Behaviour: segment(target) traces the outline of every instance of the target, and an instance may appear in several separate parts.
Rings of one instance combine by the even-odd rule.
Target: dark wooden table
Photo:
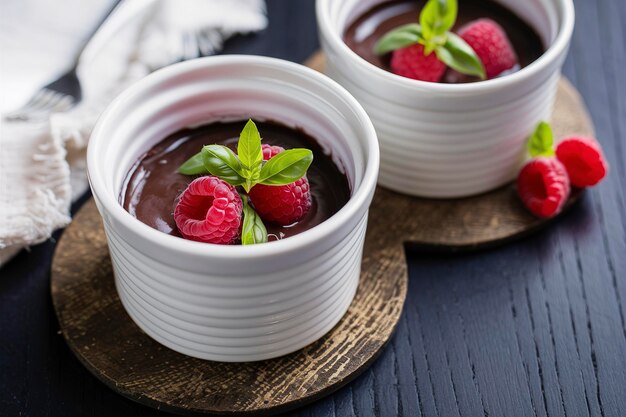
[[[436,255],[408,249],[410,284],[404,315],[394,338],[377,362],[357,380],[331,396],[292,414],[299,416],[496,416],[595,416],[626,417],[626,47],[626,2],[622,0],[576,0],[577,24],[571,52],[565,66],[565,75],[575,84],[584,97],[595,122],[597,133],[611,164],[610,174],[603,184],[587,193],[582,203],[547,230],[519,242],[498,249],[463,255]],[[59,333],[49,294],[49,269],[55,246],[54,239],[23,252],[0,271],[0,416],[155,416],[163,414],[122,398],[92,377],[73,356]],[[226,52],[268,55],[301,62],[318,48],[313,1],[268,0],[270,26],[265,32],[228,42]]]

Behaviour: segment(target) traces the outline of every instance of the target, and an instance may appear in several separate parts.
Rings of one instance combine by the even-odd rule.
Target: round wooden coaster
[[[61,330],[69,345],[81,362],[97,377],[112,389],[129,398],[149,406],[185,415],[196,415],[210,413],[243,415],[247,414],[266,415],[285,411],[313,401],[339,388],[353,379],[369,366],[390,338],[399,319],[407,291],[407,273],[402,245],[389,245],[388,240],[367,236],[359,288],[349,311],[335,328],[319,341],[295,353],[273,360],[242,364],[210,362],[185,356],[160,345],[140,330],[126,313],[117,295],[104,231],[94,201],[90,200],[77,214],[58,244],[52,267],[51,293]]]
[[[443,250],[472,249],[493,246],[524,236],[546,225],[554,219],[539,219],[530,214],[524,207],[517,196],[514,185],[511,184],[484,194],[467,198],[442,200],[411,197],[378,187],[371,210],[370,219],[403,219],[400,223],[386,226],[390,228],[399,228],[394,233],[400,240],[415,245]],[[551,124],[556,138],[577,134],[590,136],[594,135],[591,119],[577,90],[564,77],[559,82],[554,111]],[[325,57],[321,52],[317,52],[306,61],[305,65],[322,72],[325,66]],[[571,207],[584,193],[580,190],[574,190],[565,208]]]

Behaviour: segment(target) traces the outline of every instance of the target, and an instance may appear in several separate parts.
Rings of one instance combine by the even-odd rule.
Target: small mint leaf
[[[238,157],[244,169],[242,173],[246,179],[251,179],[260,169],[263,159],[260,134],[254,122],[250,118],[242,130],[239,138],[237,150]]]
[[[284,185],[292,183],[296,181],[305,175],[307,170],[313,161],[313,154],[309,149],[297,148],[284,151],[274,156],[263,165],[258,183],[266,185]]]
[[[207,171],[204,165],[204,159],[201,151],[190,158],[185,162],[178,168],[178,172],[185,175],[193,175],[206,174]]]
[[[486,79],[486,74],[484,66],[475,52],[462,38],[457,35],[449,32],[445,44],[436,48],[437,57],[449,67],[463,74],[480,77],[482,80]]]
[[[246,180],[242,174],[242,167],[239,160],[232,150],[225,146],[221,145],[209,145],[203,147],[202,151],[204,168],[211,174],[225,181],[234,186],[243,184]]]
[[[555,153],[553,146],[553,135],[551,127],[547,122],[542,121],[537,126],[535,130],[531,135],[528,141],[528,151],[531,157],[546,156],[553,156]]]
[[[384,55],[395,50],[419,43],[422,38],[422,30],[419,24],[409,24],[400,26],[395,29],[388,32],[377,42],[374,48],[375,55]]]
[[[241,241],[243,245],[248,245],[268,242],[268,236],[266,228],[261,218],[249,204],[247,196],[241,196],[244,203],[243,212],[243,221]]]
[[[420,13],[420,17],[419,21],[422,28],[423,38],[427,47],[426,49],[431,51],[444,42],[446,33],[452,28],[457,18],[458,8],[457,0],[429,0]],[[428,44],[434,44],[431,46]]]

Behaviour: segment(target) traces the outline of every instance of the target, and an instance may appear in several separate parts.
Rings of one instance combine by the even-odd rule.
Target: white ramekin
[[[525,156],[525,141],[539,121],[550,117],[562,65],[567,53],[574,24],[574,8],[571,0],[497,0],[533,26],[549,48],[538,60],[514,74],[478,83],[453,85],[422,82],[398,76],[372,65],[347,47],[341,38],[348,24],[369,8],[387,0],[317,0],[316,8],[321,45],[327,57],[326,73],[344,86],[363,105],[373,122],[380,142],[381,152],[380,184],[396,191],[417,196],[440,198],[464,197],[493,189],[513,180]]]
[[[262,360],[287,354],[308,345],[328,332],[346,312],[357,290],[368,210],[376,185],[379,163],[378,144],[373,126],[362,107],[346,90],[325,76],[303,66],[275,59],[249,56],[220,56],[180,63],[156,72],[132,86],[109,106],[94,129],[88,148],[88,169],[91,188],[104,223],[119,295],[129,315],[146,333],[162,344],[181,353],[209,360],[236,362]],[[352,192],[349,202],[334,216],[312,229],[282,241],[250,246],[222,246],[189,241],[162,233],[140,222],[123,209],[119,201],[124,179],[133,162],[153,145],[177,130],[221,120],[247,119],[274,120],[295,127],[300,127],[316,138],[346,172]]]

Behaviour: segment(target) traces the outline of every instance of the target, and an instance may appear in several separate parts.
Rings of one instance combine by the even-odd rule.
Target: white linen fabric
[[[152,71],[189,55],[189,49],[208,55],[219,51],[224,40],[236,33],[247,33],[261,30],[267,26],[264,0],[123,0],[92,39],[81,56],[77,72],[84,98],[76,107],[64,113],[53,114],[48,120],[36,122],[14,122],[0,121],[0,267],[21,249],[48,239],[55,230],[65,226],[71,221],[69,211],[71,202],[86,191],[85,151],[90,133],[97,119],[108,103],[127,86]],[[64,64],[72,61],[71,51],[76,48],[81,35],[98,21],[98,17],[112,4],[110,0],[89,1],[65,0],[54,2],[27,0],[9,0],[2,3],[0,27],[0,82],[1,110],[6,111],[37,90],[37,86],[62,73]],[[89,24],[62,26],[64,30],[45,34],[61,16],[76,16],[78,10]],[[39,50],[48,60],[44,62],[28,58]],[[22,35],[31,48],[16,41]],[[56,42],[65,42],[67,46],[61,49]],[[45,5],[55,4],[55,10]],[[48,47],[57,53],[50,54]],[[75,36],[67,34],[72,29]]]

